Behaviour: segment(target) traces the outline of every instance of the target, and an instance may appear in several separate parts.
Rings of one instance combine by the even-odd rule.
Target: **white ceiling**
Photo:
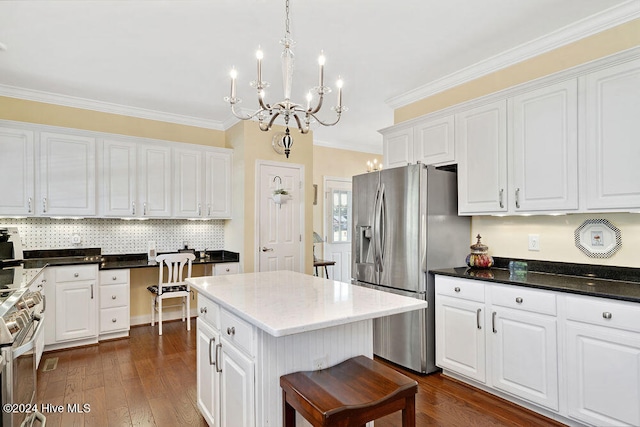
[[[0,94],[220,129],[228,128],[233,121],[227,104],[222,99],[229,93],[229,71],[233,65],[239,71],[238,92],[246,109],[256,105],[254,90],[247,84],[256,77],[255,50],[260,45],[264,51],[263,79],[272,82],[266,98],[270,103],[282,100],[279,40],[284,36],[284,0],[144,1],[0,1]],[[393,108],[446,83],[446,76],[481,62],[488,70],[497,55],[523,45],[551,48],[539,39],[559,30],[577,39],[592,30],[596,21],[598,29],[628,20],[629,12],[637,13],[638,0],[291,0],[291,33],[297,43],[293,98],[301,104],[308,89],[317,84],[317,54],[323,49],[327,58],[325,77],[332,87],[339,74],[345,79],[344,102],[349,108],[338,125],[330,128],[314,127],[315,143],[381,152],[381,137],[377,130],[393,124]],[[321,115],[325,120],[332,117],[328,106],[335,105],[335,86]]]

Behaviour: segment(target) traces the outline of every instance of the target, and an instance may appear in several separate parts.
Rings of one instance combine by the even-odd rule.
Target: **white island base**
[[[189,283],[198,291],[198,350],[197,361],[198,407],[210,426],[229,427],[282,427],[282,392],[279,382],[280,376],[293,372],[326,368],[358,355],[373,356],[373,318],[424,308],[427,302],[293,272],[278,271],[267,273],[256,273],[189,279]],[[297,414],[298,426],[310,425]]]

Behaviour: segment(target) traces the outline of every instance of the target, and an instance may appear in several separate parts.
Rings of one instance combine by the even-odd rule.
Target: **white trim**
[[[548,34],[484,60],[407,92],[390,98],[384,101],[392,108],[396,109],[465,83],[558,48],[630,21],[640,17],[640,0],[630,0],[621,4],[581,20]]]
[[[521,94],[530,90],[557,83],[567,79],[577,78],[586,74],[626,62],[640,58],[640,46],[639,46],[601,58],[546,76],[536,79],[473,99],[430,113],[397,123],[397,124],[378,130],[378,132],[384,135],[401,129],[410,128],[426,119],[430,120],[439,118],[464,111]]]
[[[333,142],[318,140],[314,138],[313,145],[318,146],[336,149],[368,153],[382,155],[382,142],[368,143],[352,143],[347,147],[342,144],[338,142]]]
[[[260,272],[260,251],[259,253],[260,244],[260,170],[262,166],[282,167],[292,169],[297,169],[300,174],[300,231],[302,240],[300,243],[300,272],[305,273],[306,264],[305,260],[306,234],[305,209],[304,197],[306,188],[305,185],[305,166],[301,164],[262,160],[256,160],[255,170],[254,191],[254,250],[256,255],[254,258],[254,272]]]
[[[15,98],[63,106],[133,117],[190,126],[222,131],[226,129],[220,121],[187,116],[135,107],[76,97],[0,84],[0,96]]]

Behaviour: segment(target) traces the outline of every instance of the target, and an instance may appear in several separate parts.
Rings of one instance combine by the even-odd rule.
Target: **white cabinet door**
[[[584,148],[586,152],[584,182],[586,189],[586,209],[640,209],[640,203],[640,145],[637,140],[640,133],[640,60],[636,60],[586,75],[585,124],[585,135]]]
[[[557,330],[557,321],[555,317],[497,306],[493,306],[491,314],[492,320],[491,326],[492,352],[492,383],[493,387],[507,392],[553,410],[558,410],[558,395]]]
[[[55,337],[56,341],[63,341],[77,339],[97,337],[97,290],[94,282],[79,281],[77,282],[70,282],[56,283],[55,318]]]
[[[106,216],[129,217],[134,217],[138,214],[137,197],[137,143],[112,140],[105,140],[103,144],[102,157],[102,182],[100,199],[102,208],[102,214]]]
[[[216,371],[215,361],[216,347],[219,342],[219,334],[205,322],[198,317],[197,323],[197,404],[199,409],[209,426],[215,427],[220,425],[220,406],[219,383],[219,375]]]
[[[173,187],[174,201],[174,216],[185,218],[199,218],[203,216],[203,179],[204,175],[202,169],[204,152],[202,150],[192,149],[174,149],[174,183]]]
[[[460,113],[455,118],[456,129],[455,133],[458,164],[458,209],[460,214],[503,212],[507,210],[508,203],[507,190],[507,155],[506,120],[506,101],[503,100]]]
[[[231,218],[231,176],[232,154],[225,152],[215,152],[207,151],[205,155],[205,186],[204,184],[206,211],[204,215],[209,218]]]
[[[220,398],[221,406],[220,410],[222,426],[247,427],[255,427],[255,380],[254,375],[255,363],[229,342],[223,339],[219,358],[220,368]]]
[[[414,136],[412,127],[402,129],[390,132],[383,135],[383,163],[385,168],[402,167],[413,162],[413,138]]]
[[[138,216],[147,217],[171,217],[171,149],[166,146],[146,144],[139,145],[138,176],[139,184],[138,188],[139,202],[142,206],[137,206]]]
[[[484,304],[477,302],[437,295],[435,312],[436,336],[436,365],[484,383],[486,379],[486,368],[484,318]]]
[[[513,201],[510,207],[516,211],[556,211],[577,210],[578,204],[577,95],[577,80],[574,79],[519,95],[509,100],[510,112],[509,124],[512,130],[509,137],[512,147],[509,178],[509,199]]]
[[[5,160],[0,168],[0,215],[34,215],[34,193],[35,189],[34,178],[34,132],[26,130],[0,127],[0,158]]]
[[[96,212],[96,181],[95,138],[46,132],[40,132],[40,198],[37,211],[45,216],[65,215],[80,216],[93,216]]]
[[[430,120],[414,127],[413,156],[415,160],[428,165],[450,163],[455,160],[454,139],[454,115],[434,120]]]

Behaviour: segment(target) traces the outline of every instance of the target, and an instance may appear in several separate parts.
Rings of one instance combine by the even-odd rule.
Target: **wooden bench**
[[[417,391],[417,382],[381,363],[364,356],[357,356],[327,369],[292,373],[280,377],[280,384],[283,391],[283,405],[284,427],[295,427],[295,415],[296,411],[315,427],[325,426],[340,427],[348,427],[363,426],[368,422],[402,409],[402,427],[415,427],[415,395]]]

